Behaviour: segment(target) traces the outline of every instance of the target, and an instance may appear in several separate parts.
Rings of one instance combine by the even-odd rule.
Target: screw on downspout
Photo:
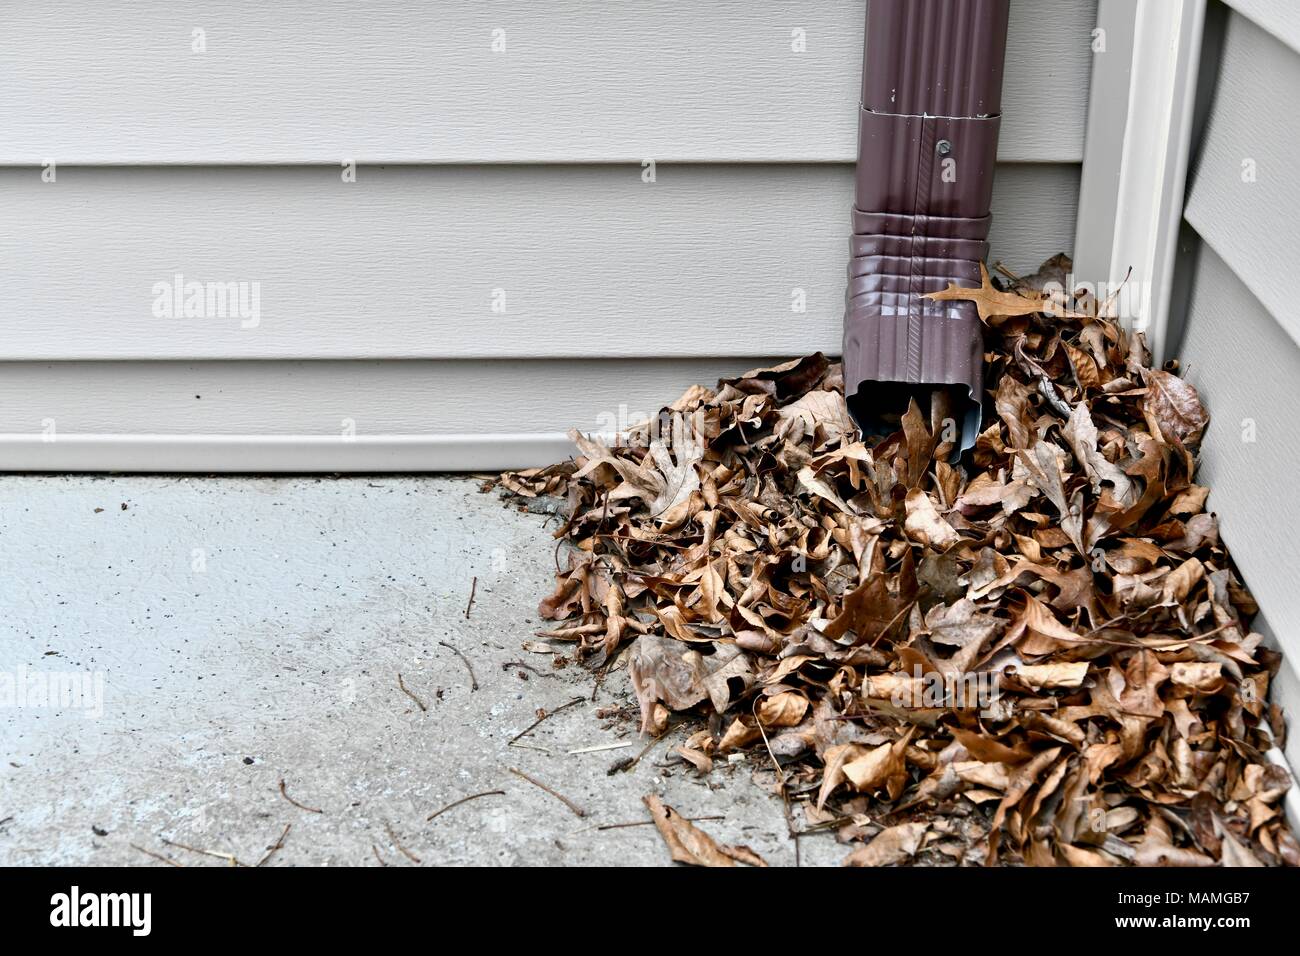
[[[940,139],[936,145],[936,151],[941,156],[947,156],[953,151],[952,143],[946,139]]]

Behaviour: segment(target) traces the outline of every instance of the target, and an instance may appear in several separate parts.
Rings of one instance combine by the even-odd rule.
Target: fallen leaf
[[[993,285],[986,267],[980,263],[981,286],[977,288],[962,287],[953,282],[943,290],[927,294],[922,297],[941,301],[952,300],[968,300],[974,302],[981,320],[987,322],[994,317],[1011,317],[1042,312],[1046,304],[1042,296],[1027,297],[1013,292],[1000,291]]]
[[[739,862],[754,866],[767,866],[760,856],[747,847],[719,844],[689,821],[683,818],[656,795],[644,796],[643,801],[650,811],[654,823],[668,847],[674,861],[693,865],[711,867],[730,867]]]
[[[776,727],[792,727],[801,723],[808,708],[808,699],[801,694],[793,692],[784,692],[761,700],[758,710],[758,717],[763,726]]]
[[[921,822],[912,822],[889,827],[877,835],[869,844],[854,851],[845,859],[844,865],[849,866],[872,867],[887,866],[903,862],[916,854],[920,847],[929,825]]]
[[[1162,370],[1149,370],[1146,374],[1147,392],[1143,407],[1145,414],[1156,423],[1162,436],[1168,441],[1194,446],[1198,444],[1209,419],[1195,387],[1183,379]]]

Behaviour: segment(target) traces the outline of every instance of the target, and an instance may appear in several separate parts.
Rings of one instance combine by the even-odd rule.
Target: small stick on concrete
[[[372,851],[375,857],[382,867],[388,867],[389,865],[380,855],[377,846],[372,843]]]
[[[577,755],[622,749],[634,746],[634,742],[626,741],[592,746],[568,751],[568,755]]]
[[[166,845],[202,855],[225,860],[232,866],[242,867],[246,866],[232,854],[212,851],[190,846],[185,844],[170,840],[160,837],[159,839]]]
[[[520,770],[513,767],[507,767],[509,771],[554,797],[562,802],[577,816],[583,819],[586,815],[586,811],[568,798]]]
[[[476,575],[472,580],[471,592],[464,615],[467,620],[470,618],[470,612],[475,600],[477,581]]]
[[[133,843],[129,844],[132,848],[168,865],[183,868],[185,865],[178,862],[167,857]]]
[[[538,669],[532,665],[522,661],[508,661],[502,663],[501,668],[504,672],[514,667],[525,669],[542,678],[558,679],[557,674],[544,672]]]
[[[453,651],[462,661],[465,665],[469,673],[471,681],[471,691],[477,691],[479,686],[470,662],[460,650],[454,646],[444,641],[438,641],[440,645]]]
[[[690,721],[682,721],[667,728],[659,735],[652,738],[634,758],[624,758],[617,762],[607,771],[607,775],[611,776],[619,772],[628,772],[635,768],[640,761],[659,743],[683,725]]]
[[[411,699],[415,702],[422,712],[427,712],[428,708],[424,702],[410,690],[406,686],[403,681],[402,675],[398,671],[397,678],[399,688]]]
[[[797,831],[798,836],[805,836],[842,828],[855,822],[851,816],[846,816],[841,818],[808,825]]]
[[[597,831],[655,825],[653,820],[606,824],[595,827]],[[713,815],[711,816],[689,817],[680,818],[688,822],[715,821],[727,819],[724,815]]]
[[[545,712],[526,728],[511,738],[507,745],[511,745],[534,729],[543,722],[561,711],[583,702],[585,698],[579,697],[575,697],[566,703],[548,712]]]
[[[549,757],[553,757],[557,756],[556,752],[543,747],[531,745],[526,743],[517,743],[510,745],[518,749],[522,749],[542,753]]]
[[[255,865],[255,867],[261,867],[279,850],[283,848],[285,839],[291,827],[291,824],[286,824],[280,836],[274,845],[269,848],[267,852]]]
[[[422,864],[421,859],[405,847],[400,841],[393,830],[390,824],[385,823],[385,828],[390,839],[394,846],[405,856],[413,862],[417,864]]]
[[[533,632],[536,636],[557,640],[576,640],[585,635],[604,633],[608,628],[603,624],[591,624],[589,625],[579,625],[548,630],[537,630]]]
[[[279,783],[279,790],[282,796],[290,803],[294,806],[307,812],[323,814],[324,810],[317,808],[309,807],[295,800],[287,794],[285,781],[282,777]]]
[[[426,822],[431,821],[446,812],[464,803],[483,797],[493,795],[505,795],[505,790],[491,790],[470,795],[451,802],[428,816]]]

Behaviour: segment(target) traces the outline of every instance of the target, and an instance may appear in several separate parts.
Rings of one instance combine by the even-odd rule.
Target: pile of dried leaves
[[[1280,659],[1248,627],[1255,605],[1235,574],[1194,476],[1198,444],[1208,420],[1195,390],[1171,371],[1151,370],[1141,337],[1130,337],[1089,301],[1046,296],[1044,282],[1062,278],[1069,262],[1059,257],[1011,287],[941,293],[976,300],[986,324],[986,419],[975,449],[951,463],[955,430],[938,396],[929,410],[912,405],[893,434],[863,441],[845,410],[839,367],[818,354],[688,392],[613,447],[573,433],[580,456],[559,465],[503,476],[499,483],[514,495],[567,497],[568,564],[540,612],[559,624],[547,637],[576,641],[576,655],[599,667],[626,663],[648,735],[667,731],[673,711],[703,718],[678,753],[707,774],[717,756],[750,749],[790,808],[792,833],[835,828],[841,841],[861,843],[846,862],[1204,865],[1300,863],[1300,848],[1282,818],[1287,773],[1264,757],[1284,731],[1280,712],[1266,698]]]

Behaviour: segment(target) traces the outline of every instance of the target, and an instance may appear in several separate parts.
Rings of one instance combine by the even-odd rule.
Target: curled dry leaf
[[[1088,670],[1088,662],[1062,662],[1038,665],[1019,665],[1015,671],[1017,676],[1035,689],[1077,688],[1081,685]]]
[[[765,727],[793,727],[801,723],[808,708],[808,699],[800,693],[792,692],[782,692],[770,697],[762,698],[758,708],[758,718]]]
[[[921,822],[912,822],[889,827],[880,833],[867,845],[852,852],[844,861],[845,866],[870,867],[886,866],[903,862],[914,856],[919,849],[929,826]]]
[[[1146,375],[1147,394],[1144,401],[1143,410],[1147,417],[1158,426],[1160,434],[1168,441],[1195,447],[1199,443],[1208,422],[1208,416],[1194,386],[1182,379],[1163,370],[1147,370]]]
[[[693,865],[711,867],[733,867],[737,862],[753,866],[766,867],[766,862],[749,847],[720,844],[664,803],[658,796],[651,794],[643,798],[655,825],[668,847],[674,861]]]
[[[1300,863],[1300,848],[1280,812],[1291,780],[1277,777],[1265,759],[1283,718],[1266,700],[1279,658],[1250,627],[1256,608],[1220,540],[1193,457],[1209,421],[1195,389],[1170,372],[1149,369],[1145,344],[1096,311],[1090,296],[1046,303],[1043,283],[1069,274],[1068,260],[1057,257],[1013,293],[985,278],[981,289],[948,289],[936,298],[973,298],[985,320],[985,413],[976,447],[955,462],[941,424],[951,413],[940,395],[888,411],[898,423],[892,433],[859,437],[846,416],[840,367],[819,353],[689,390],[611,445],[577,435],[577,459],[503,477],[499,487],[523,501],[566,501],[555,591],[540,604],[550,647],[601,667],[625,658],[645,734],[661,734],[675,711],[704,719],[679,754],[697,767],[750,748],[761,765],[781,764],[777,785],[807,819],[854,822],[838,831],[847,840],[870,840],[850,861],[875,866],[921,857],[927,864],[1191,865]],[[679,858],[735,861],[663,809],[656,819]]]

